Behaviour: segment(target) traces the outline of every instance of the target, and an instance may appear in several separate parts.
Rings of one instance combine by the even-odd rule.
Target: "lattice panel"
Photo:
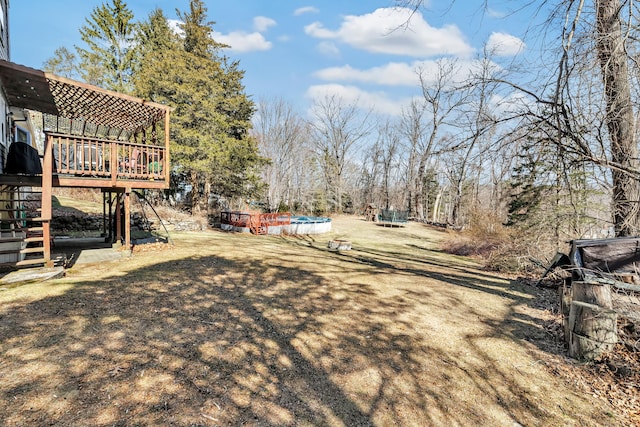
[[[59,81],[48,79],[51,91],[58,109],[58,116],[74,119],[81,119],[99,125],[131,131],[135,131],[149,126],[154,122],[162,119],[165,110],[151,106],[132,102],[127,99]]]

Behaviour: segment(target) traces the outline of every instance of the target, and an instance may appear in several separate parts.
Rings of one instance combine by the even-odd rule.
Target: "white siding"
[[[0,0],[0,59],[10,60],[9,50],[9,46],[8,11],[8,0]]]
[[[4,96],[4,91],[0,91],[0,173],[4,172],[4,166],[9,145],[11,141],[10,130],[10,125],[7,119],[7,114],[9,110],[6,100]],[[9,21],[8,16],[9,0],[0,0],[0,59],[10,60],[9,49]]]

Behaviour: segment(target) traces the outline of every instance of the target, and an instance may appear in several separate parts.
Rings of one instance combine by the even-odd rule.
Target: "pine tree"
[[[514,168],[511,182],[512,194],[509,202],[507,226],[521,225],[525,224],[533,219],[537,220],[536,215],[539,211],[544,196],[551,191],[549,183],[543,183],[540,176],[545,175],[547,163],[543,161],[541,153],[531,148],[536,144],[532,144],[524,149],[519,158],[519,164]]]
[[[167,19],[161,9],[156,9],[148,16],[148,21],[140,23],[136,39],[138,47],[139,58],[132,81],[134,86],[134,94],[139,97],[160,103],[168,103],[174,90],[171,76],[171,72],[176,66],[175,61],[179,59],[177,52],[180,48],[178,37],[170,27]]]
[[[123,0],[111,0],[111,4],[103,4],[95,8],[80,31],[82,41],[86,44],[87,48],[76,47],[80,58],[80,69],[82,78],[87,82],[112,90],[124,93],[132,93],[131,77],[135,67],[136,47],[134,40],[136,26],[133,20],[133,14]]]
[[[181,40],[173,36],[161,11],[155,11],[141,27],[140,48],[143,53],[141,63],[135,78],[136,92],[141,97],[172,106],[171,141],[172,161],[177,172],[187,177],[192,189],[192,208],[203,209],[211,191],[227,197],[249,197],[256,194],[260,188],[257,169],[263,160],[259,155],[255,141],[247,134],[255,107],[246,94],[241,81],[244,75],[236,62],[229,63],[220,53],[221,45],[211,38],[212,23],[207,20],[205,6],[201,0],[191,0],[188,14],[178,11],[184,36]]]
[[[72,79],[78,79],[79,76],[78,71],[77,57],[74,53],[65,47],[59,47],[54,52],[54,56],[45,61],[43,68],[46,71],[60,76]]]

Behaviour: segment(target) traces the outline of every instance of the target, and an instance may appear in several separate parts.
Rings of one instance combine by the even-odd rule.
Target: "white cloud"
[[[181,27],[182,24],[183,26],[183,22],[179,20],[172,19],[168,19],[167,22],[171,30],[176,34],[181,35],[179,36],[184,36],[184,32]]]
[[[349,105],[353,104],[365,110],[369,110],[386,115],[398,115],[402,114],[402,109],[411,99],[392,99],[386,92],[368,92],[354,86],[348,86],[337,84],[327,84],[325,85],[315,85],[308,88],[305,95],[313,101],[316,100],[320,101],[328,97],[335,96],[341,99],[345,104]]]
[[[322,42],[317,45],[317,47],[318,51],[324,55],[326,56],[333,57],[337,57],[340,55],[340,51],[338,47],[332,42]]]
[[[448,25],[441,28],[434,28],[427,23],[420,12],[407,8],[380,8],[371,13],[357,16],[351,15],[345,16],[339,29],[334,31],[324,27],[322,23],[316,22],[305,27],[305,32],[314,38],[337,40],[359,49],[374,53],[405,55],[417,57],[423,57],[441,55],[454,55],[465,56],[474,52],[471,46],[467,44],[460,30],[455,25]]]
[[[322,80],[333,82],[353,82],[391,86],[397,86],[420,87],[418,72],[422,74],[424,83],[428,85],[434,82],[438,74],[438,68],[447,62],[428,60],[426,61],[415,61],[411,63],[395,62],[367,69],[356,69],[349,65],[327,68],[316,71],[313,76]],[[478,71],[480,64],[473,60],[457,60],[450,63],[454,70],[449,79],[451,84],[462,82],[470,77],[473,71]]]
[[[271,27],[277,25],[276,21],[270,18],[262,16],[256,16],[258,17],[254,17],[253,22],[254,26],[254,30],[258,32],[265,32]]]
[[[338,67],[325,68],[314,73],[314,76],[322,80],[329,81],[347,81],[367,83],[372,83],[381,85],[398,86],[417,86],[419,82],[416,72],[416,66],[405,63],[390,63],[385,65],[364,70],[354,68],[349,65]]]
[[[533,111],[536,107],[536,102],[525,95],[524,93],[514,92],[506,95],[495,94],[490,98],[490,103],[498,114],[504,115],[517,114],[525,110]]]
[[[271,49],[272,43],[266,40],[264,36],[258,32],[248,33],[240,31],[225,34],[214,32],[214,38],[216,41],[230,46],[229,50],[237,52],[242,52],[263,51]]]
[[[304,27],[304,29],[306,34],[310,35],[315,38],[338,39],[340,38],[336,33],[324,28],[320,22],[315,22]]]
[[[525,49],[526,45],[521,39],[506,33],[498,32],[493,32],[490,36],[487,42],[487,48],[490,53],[499,56],[511,56],[520,53]]]
[[[507,15],[507,13],[500,11],[496,9],[488,8],[487,11],[488,16],[492,18],[501,19],[506,17]]]
[[[294,16],[299,16],[304,14],[313,13],[318,13],[319,9],[315,7],[311,6],[307,6],[305,7],[301,7],[295,10],[294,12]]]

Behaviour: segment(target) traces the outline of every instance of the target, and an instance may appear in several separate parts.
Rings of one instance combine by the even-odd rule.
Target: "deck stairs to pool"
[[[268,231],[266,226],[263,226],[261,225],[259,226],[253,230],[252,231],[254,234],[259,235],[264,235],[268,234]]]
[[[257,235],[264,235],[268,234],[268,225],[261,220],[261,215],[257,214],[254,214],[250,216],[248,223],[249,228],[252,234]]]

